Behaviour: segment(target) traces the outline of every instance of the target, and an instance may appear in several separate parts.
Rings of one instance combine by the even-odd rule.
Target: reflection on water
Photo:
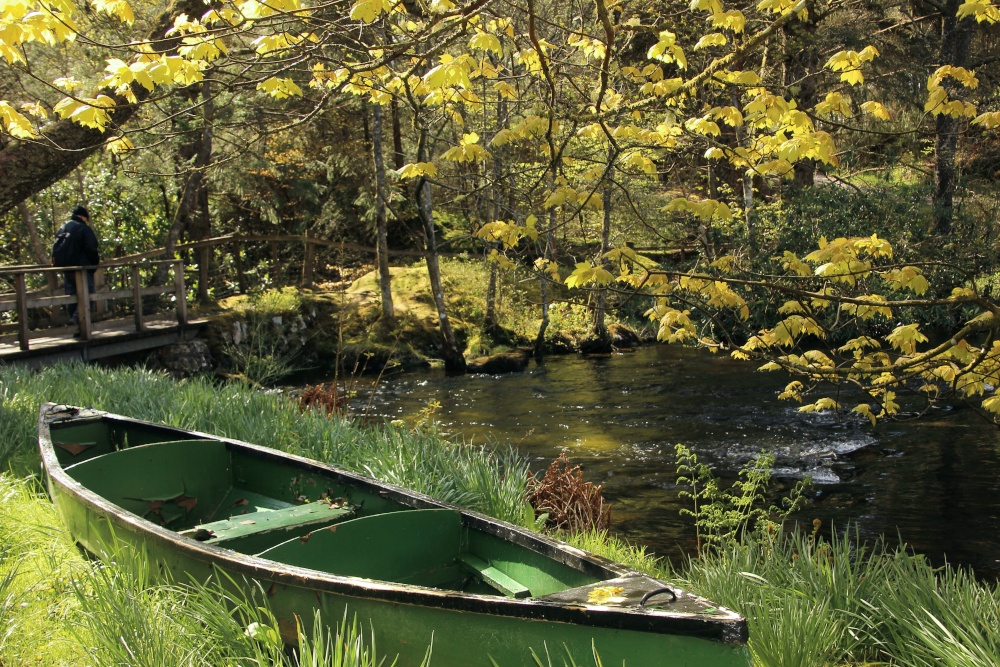
[[[476,443],[516,447],[540,470],[563,451],[584,468],[587,479],[604,485],[605,495],[613,504],[614,529],[666,556],[690,549],[694,537],[689,523],[680,516],[674,469],[674,444],[685,443],[722,476],[731,476],[756,454],[766,449],[776,454],[775,475],[789,481],[809,474],[816,481],[814,502],[803,512],[803,519],[821,518],[827,526],[856,522],[865,537],[898,535],[914,548],[935,558],[973,565],[980,574],[1000,574],[1000,485],[996,473],[1000,459],[997,430],[965,411],[957,410],[914,424],[883,424],[876,431],[857,423],[839,423],[829,416],[797,413],[795,405],[775,399],[788,378],[778,373],[755,373],[750,366],[695,350],[659,345],[608,357],[550,357],[519,375],[447,377],[437,371],[382,379],[369,410],[388,419],[415,414],[434,399],[443,405],[436,415],[444,430]],[[369,396],[358,397],[357,410],[368,404]]]

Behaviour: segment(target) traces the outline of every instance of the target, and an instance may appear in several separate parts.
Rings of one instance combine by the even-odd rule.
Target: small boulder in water
[[[529,355],[526,350],[518,350],[510,352],[506,352],[478,358],[470,362],[467,366],[467,373],[500,374],[519,372],[523,371],[527,366]]]

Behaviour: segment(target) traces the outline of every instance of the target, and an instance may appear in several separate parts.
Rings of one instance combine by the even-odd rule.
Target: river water
[[[603,485],[604,497],[612,503],[613,529],[635,543],[643,544],[659,555],[671,557],[692,549],[694,537],[690,519],[680,516],[673,445],[680,442],[694,450],[720,477],[733,478],[740,467],[763,450],[776,453],[774,476],[783,485],[809,474],[815,480],[810,503],[798,516],[805,523],[821,518],[826,530],[856,526],[863,538],[898,538],[935,561],[972,565],[981,576],[1000,576],[1000,432],[966,409],[945,410],[911,423],[883,423],[874,429],[857,421],[839,422],[830,416],[798,413],[795,405],[775,398],[789,378],[780,373],[756,373],[751,365],[677,346],[655,345],[605,357],[555,356],[531,363],[524,374],[448,377],[438,370],[382,378],[374,393],[363,389],[352,408],[389,419],[415,415],[432,400],[442,403],[435,416],[444,431],[481,445],[516,447],[540,471],[562,452],[582,466],[586,480]]]

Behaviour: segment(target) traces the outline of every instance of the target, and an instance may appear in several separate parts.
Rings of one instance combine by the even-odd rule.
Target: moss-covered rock
[[[494,374],[503,374],[523,371],[527,366],[531,352],[525,349],[486,356],[477,358],[467,365],[467,371],[471,373]]]

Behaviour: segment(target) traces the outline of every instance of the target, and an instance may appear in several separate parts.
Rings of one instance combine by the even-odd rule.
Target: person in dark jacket
[[[97,237],[89,225],[90,219],[88,210],[83,206],[78,205],[72,210],[71,219],[64,224],[57,233],[57,239],[63,237],[65,246],[54,259],[55,266],[97,266],[100,260]],[[67,271],[63,273],[64,289],[66,295],[77,295],[76,271]],[[76,323],[79,318],[77,303],[67,305],[67,309],[71,322]],[[97,269],[90,269],[85,272],[90,293],[94,292],[94,275]]]

